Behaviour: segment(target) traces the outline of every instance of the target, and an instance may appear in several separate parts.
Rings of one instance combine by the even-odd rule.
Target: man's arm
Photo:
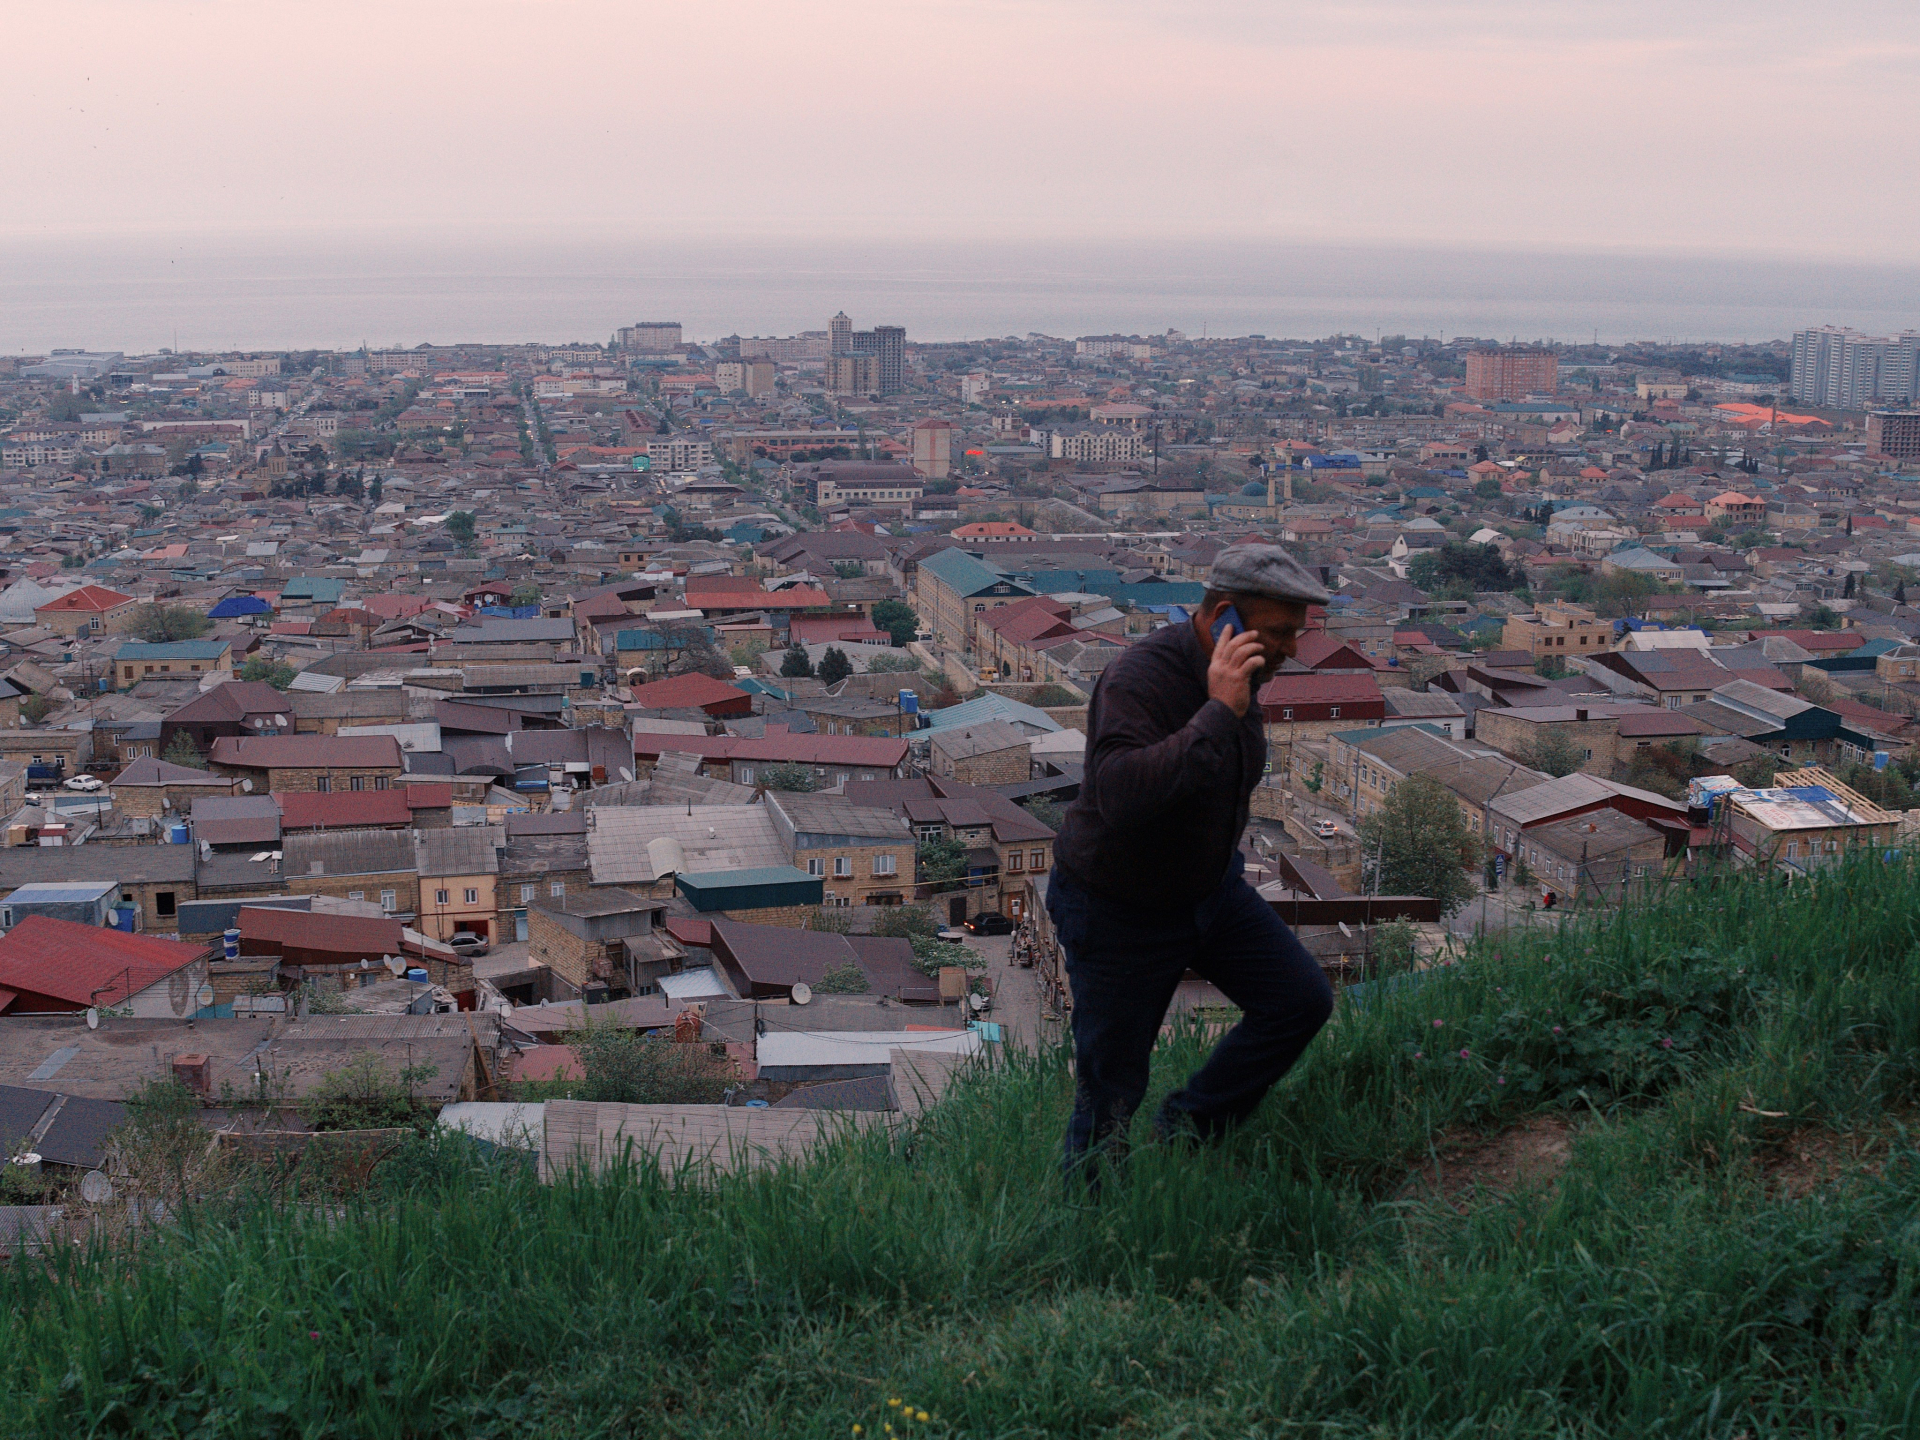
[[[1133,680],[1102,696],[1101,737],[1087,764],[1096,776],[1097,807],[1104,823],[1115,827],[1146,820],[1210,784],[1238,773],[1234,761],[1239,723],[1252,701],[1251,678],[1264,662],[1257,636],[1239,633],[1220,642],[1213,651],[1207,678],[1209,698],[1181,729],[1162,736],[1146,692],[1152,680]]]

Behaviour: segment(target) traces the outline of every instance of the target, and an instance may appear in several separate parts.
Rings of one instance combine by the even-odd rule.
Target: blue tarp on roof
[[[271,605],[255,596],[231,596],[220,601],[207,612],[209,619],[228,619],[270,613]]]

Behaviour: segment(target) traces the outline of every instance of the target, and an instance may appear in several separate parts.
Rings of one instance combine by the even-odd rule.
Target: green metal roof
[[[740,910],[821,904],[824,893],[824,880],[789,865],[676,875],[676,887],[698,911]]]

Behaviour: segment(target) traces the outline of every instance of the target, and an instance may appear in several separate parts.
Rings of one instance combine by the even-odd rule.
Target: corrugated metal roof
[[[693,805],[689,809],[661,806],[594,807],[587,841],[594,884],[653,883],[667,871],[656,866],[648,851],[649,842],[665,836],[677,842],[682,853],[681,873],[785,867],[792,858],[776,832],[770,814],[760,805]]]

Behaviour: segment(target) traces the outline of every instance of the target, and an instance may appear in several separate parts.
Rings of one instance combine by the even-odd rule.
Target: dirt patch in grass
[[[1782,1199],[1799,1199],[1827,1187],[1862,1177],[1879,1177],[1889,1150],[1889,1135],[1876,1130],[1841,1133],[1815,1126],[1790,1132],[1758,1156],[1757,1164],[1763,1184]]]
[[[1409,1196],[1438,1194],[1456,1208],[1464,1208],[1475,1193],[1507,1193],[1516,1189],[1553,1184],[1570,1160],[1572,1127],[1559,1115],[1536,1115],[1492,1136],[1473,1132],[1451,1132],[1436,1143],[1435,1154],[1416,1170],[1403,1193]]]

